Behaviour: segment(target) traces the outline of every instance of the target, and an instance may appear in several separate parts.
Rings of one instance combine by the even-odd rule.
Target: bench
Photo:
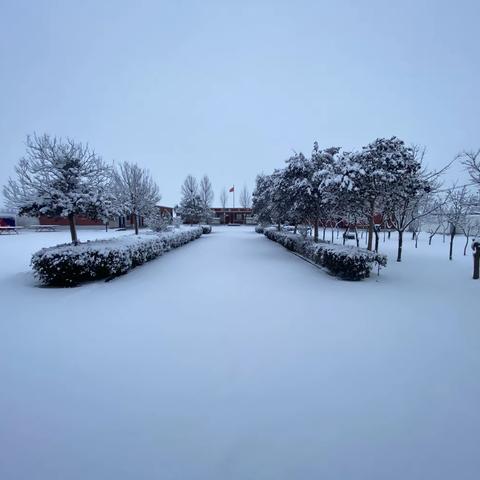
[[[18,234],[20,229],[24,228],[23,227],[17,226],[0,226],[0,234]]]
[[[56,231],[56,225],[35,225],[30,228],[34,228],[36,232],[48,232],[48,231],[52,232]]]

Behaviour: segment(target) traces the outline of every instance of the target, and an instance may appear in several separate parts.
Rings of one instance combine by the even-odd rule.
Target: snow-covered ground
[[[388,268],[362,282],[345,282],[332,277],[246,227],[216,227],[214,232],[112,281],[93,283],[72,289],[37,288],[28,267],[31,254],[39,248],[68,240],[68,232],[34,233],[0,237],[0,479],[5,480],[147,479],[178,480],[215,479],[368,479],[471,480],[480,478],[480,282],[471,280],[471,255],[462,257],[463,241],[457,241],[455,260],[449,263],[447,247],[438,236],[429,248],[424,234],[417,250],[407,235],[403,263],[394,262],[395,241],[380,243],[381,251],[390,254]],[[81,240],[119,235],[90,230],[80,232]]]

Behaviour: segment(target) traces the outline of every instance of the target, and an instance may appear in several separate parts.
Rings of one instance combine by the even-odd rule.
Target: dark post
[[[474,268],[473,269],[473,279],[479,279],[480,277],[480,241],[473,239],[472,243],[473,257]]]

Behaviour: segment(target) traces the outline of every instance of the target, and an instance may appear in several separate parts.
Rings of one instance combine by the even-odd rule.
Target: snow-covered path
[[[478,285],[465,281],[448,283],[434,271],[438,262],[425,257],[414,279],[409,276],[408,267],[393,265],[380,277],[356,283],[338,281],[248,228],[216,228],[215,232],[108,283],[95,283],[67,290],[34,288],[27,267],[29,253],[18,239],[9,239],[0,246],[2,311],[0,326],[0,476],[1,480],[151,479],[174,480],[217,479],[383,479],[477,479],[480,469],[480,333],[478,313]],[[455,279],[462,265],[459,261],[451,277]]]

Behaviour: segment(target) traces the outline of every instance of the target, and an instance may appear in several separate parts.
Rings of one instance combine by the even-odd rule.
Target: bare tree
[[[397,263],[402,261],[403,239],[404,232],[410,228],[413,232],[413,238],[416,239],[423,218],[430,216],[439,210],[444,202],[435,193],[440,188],[439,178],[450,165],[438,171],[426,172],[422,166],[425,150],[417,145],[410,148],[410,155],[408,159],[406,173],[399,177],[393,190],[387,198],[386,209],[388,223],[398,232]],[[418,238],[415,245],[418,246]]]
[[[251,204],[251,195],[246,185],[244,185],[240,193],[240,199],[239,197],[240,204],[242,208],[246,209],[250,208]],[[246,222],[246,217],[245,219],[245,224]]]
[[[453,245],[456,234],[464,228],[466,219],[471,207],[470,198],[470,194],[465,186],[458,190],[455,186],[449,190],[447,200],[445,211],[445,217],[448,222],[450,231],[449,260],[452,260],[453,256]]]
[[[465,236],[465,243],[463,253],[465,257],[468,248],[469,240],[471,236],[476,237],[480,234],[480,218],[477,212],[475,211],[478,206],[477,200],[473,196],[467,199],[468,204],[466,214],[464,220],[460,226],[461,230]]]
[[[185,179],[183,184],[182,185],[181,190],[183,198],[184,197],[192,197],[197,196],[199,195],[198,188],[198,184],[196,178],[189,174]]]
[[[443,210],[443,204],[436,213],[426,216],[425,221],[425,225],[426,225],[425,229],[428,234],[428,244],[431,245],[434,237],[440,231],[445,231],[445,216]]]
[[[472,180],[475,184],[480,187],[480,148],[476,151],[465,151],[457,157],[462,158],[462,163],[466,168],[469,173]]]
[[[140,168],[137,164],[126,162],[122,162],[115,170],[113,175],[116,198],[125,214],[133,215],[135,234],[138,234],[139,228],[139,218],[149,214],[155,207],[161,198],[158,187],[152,178],[148,170]]]
[[[221,191],[219,199],[220,199],[220,203],[222,207],[223,211],[223,223],[225,223],[225,211],[228,200],[228,196],[227,191],[225,187],[223,187],[222,191]]]
[[[110,187],[111,170],[89,146],[68,138],[64,140],[46,135],[39,136],[35,134],[26,138],[26,154],[15,169],[17,180],[10,179],[4,190],[7,206],[16,210],[19,215],[38,216],[42,215],[66,217],[69,224],[72,243],[77,245],[78,239],[75,221],[75,215],[83,215],[93,219],[102,219],[113,211],[114,200]]]

